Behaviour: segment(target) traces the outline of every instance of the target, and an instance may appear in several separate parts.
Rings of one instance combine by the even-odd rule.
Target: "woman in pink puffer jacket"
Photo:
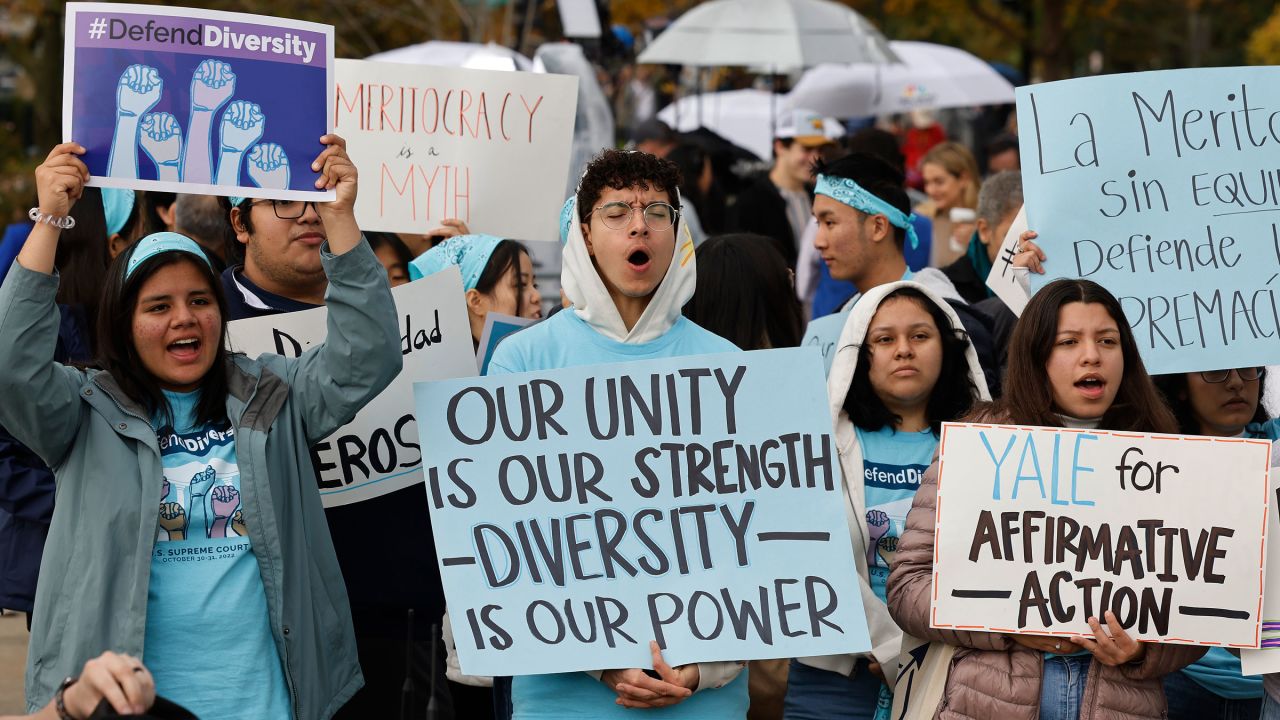
[[[1096,636],[1090,639],[939,630],[930,628],[937,480],[937,462],[926,472],[907,519],[887,585],[889,613],[906,633],[957,647],[935,719],[1080,720],[1107,718],[1138,720],[1163,718],[1167,709],[1161,678],[1197,660],[1204,647],[1136,642],[1107,614],[1110,637],[1096,618],[1089,619]],[[1011,338],[1003,400],[977,408],[969,420],[977,422],[1174,433],[1178,427],[1147,375],[1118,301],[1100,285],[1084,280],[1058,280],[1044,287],[1027,305]]]

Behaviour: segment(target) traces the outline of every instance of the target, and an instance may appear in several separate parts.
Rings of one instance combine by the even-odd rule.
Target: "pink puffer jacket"
[[[904,631],[919,638],[944,642],[958,647],[948,676],[943,699],[934,716],[937,720],[1035,720],[1038,716],[1044,654],[1013,643],[1007,636],[995,633],[940,630],[929,627],[936,507],[937,461],[925,473],[906,521],[906,528],[900,539],[887,584],[888,611]],[[1141,661],[1116,667],[1090,663],[1079,720],[1111,719],[1124,720],[1158,720],[1165,717],[1167,706],[1161,680],[1163,676],[1195,662],[1205,651],[1205,647],[1165,644],[1149,644]]]

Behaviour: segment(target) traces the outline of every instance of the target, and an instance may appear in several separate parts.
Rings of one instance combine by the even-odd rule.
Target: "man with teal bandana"
[[[862,153],[855,153],[828,164],[818,163],[813,213],[819,226],[814,245],[835,279],[851,281],[861,292],[898,280],[912,280],[925,286],[946,300],[956,311],[976,350],[993,395],[998,395],[998,369],[992,338],[990,318],[972,307],[962,298],[946,275],[932,267],[912,273],[903,255],[907,243],[917,243],[908,198],[904,189],[901,174],[878,157]],[[862,295],[854,295],[841,310],[849,311]]]

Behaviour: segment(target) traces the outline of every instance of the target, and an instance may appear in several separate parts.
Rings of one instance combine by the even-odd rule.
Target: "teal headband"
[[[563,204],[560,215],[560,240],[562,245],[566,244],[571,230],[572,223],[575,219],[576,209],[576,194],[567,199]]]
[[[919,243],[913,223],[915,214],[907,215],[884,200],[863,188],[854,181],[843,177],[818,174],[815,194],[824,195],[862,212],[873,215],[884,215],[892,225],[904,229],[912,250],[917,250]]]
[[[232,207],[238,207],[248,199],[247,197],[229,196],[228,199]]]
[[[416,280],[431,275],[452,265],[458,266],[462,277],[464,290],[475,289],[494,251],[504,238],[482,234],[454,236],[432,248],[412,261],[409,265],[410,280]]]
[[[110,188],[101,188],[101,194],[108,237],[120,233],[132,214],[135,202],[135,194],[133,190]]]
[[[177,251],[189,253],[198,257],[213,270],[212,265],[203,251],[194,241],[183,235],[171,232],[160,232],[151,234],[136,243],[125,269],[125,278],[126,282],[140,264],[148,259],[164,252]]]

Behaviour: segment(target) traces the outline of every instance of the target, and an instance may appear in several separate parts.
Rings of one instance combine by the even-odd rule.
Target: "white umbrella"
[[[713,0],[694,7],[673,23],[639,55],[638,62],[643,63],[703,66],[771,66],[777,71],[789,71],[824,63],[887,63],[896,59],[883,35],[862,16],[848,7],[829,0]]]
[[[907,112],[918,109],[932,109],[1014,103],[1014,87],[986,62],[967,52],[953,47],[922,42],[893,41],[888,43],[903,63],[873,67],[865,65],[821,65],[806,71],[786,99],[785,106],[809,109],[822,114],[843,118],[874,116]]]
[[[771,122],[771,110],[782,103],[775,103],[770,92],[762,90],[744,89],[683,97],[660,111],[656,116],[678,132],[688,132],[704,126],[731,142],[750,151],[762,159],[772,158],[772,135],[776,120]],[[697,109],[700,105],[702,109],[701,121]]]
[[[370,55],[367,60],[478,69],[518,71],[532,71],[532,61],[520,53],[500,45],[445,41],[429,41]]]

